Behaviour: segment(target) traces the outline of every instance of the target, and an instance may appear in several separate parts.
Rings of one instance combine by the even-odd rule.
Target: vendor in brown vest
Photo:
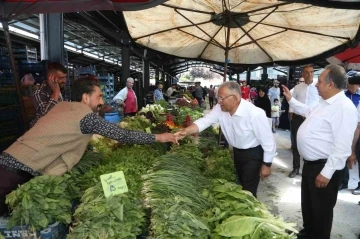
[[[149,144],[156,142],[171,142],[176,143],[176,139],[174,135],[169,133],[159,134],[149,134],[142,132],[122,129],[111,123],[107,122],[102,118],[96,114],[103,104],[103,97],[97,80],[88,77],[79,79],[73,82],[72,93],[72,102],[59,102],[28,131],[0,155],[0,216],[6,214],[8,209],[5,203],[6,195],[18,187],[18,185],[26,182],[35,176],[44,175],[61,175],[69,171],[79,162],[85,151],[92,135],[97,134],[116,140],[122,143]]]

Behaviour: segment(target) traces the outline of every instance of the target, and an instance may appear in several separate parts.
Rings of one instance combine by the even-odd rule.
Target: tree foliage
[[[215,73],[206,68],[202,67],[193,67],[195,68],[191,68],[190,73],[190,77],[191,75],[192,79],[198,78],[202,78],[206,80],[217,78],[219,77],[218,74]]]

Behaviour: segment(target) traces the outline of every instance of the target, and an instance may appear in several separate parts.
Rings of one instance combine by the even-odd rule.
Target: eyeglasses
[[[235,96],[233,95],[229,95],[225,97],[218,97],[218,102],[220,102],[231,96]]]
[[[299,81],[300,83],[304,83],[306,81]]]

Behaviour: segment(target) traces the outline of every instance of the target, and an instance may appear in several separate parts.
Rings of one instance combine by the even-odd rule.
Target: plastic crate
[[[20,62],[18,63],[19,67],[19,77],[21,78],[26,74],[32,73],[35,79],[36,83],[40,83],[40,85],[45,78],[46,80],[47,72],[47,67],[49,63],[49,61],[45,60],[38,63]]]
[[[0,88],[0,106],[9,105],[17,105],[18,103],[18,98],[16,92],[14,88]]]
[[[10,218],[0,218],[0,234],[1,234],[7,239],[7,238],[18,239],[65,239],[68,232],[68,228],[64,225],[57,222],[48,226],[49,227],[41,231],[39,231],[35,233],[31,232],[30,227],[28,226],[16,226],[12,228],[8,229],[7,226],[9,219]]]
[[[7,55],[0,55],[0,61],[4,61],[9,62],[9,57]],[[1,54],[1,51],[0,53]]]
[[[10,68],[10,63],[5,61],[0,61],[0,69],[5,69],[3,68],[8,69]]]

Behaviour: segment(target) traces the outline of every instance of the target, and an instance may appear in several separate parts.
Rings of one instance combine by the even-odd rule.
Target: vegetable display
[[[228,238],[239,239],[296,239],[294,224],[284,222],[282,218],[272,215],[263,203],[254,198],[250,192],[242,190],[241,186],[235,184],[235,171],[229,150],[218,146],[218,129],[211,127],[201,133],[195,143],[193,137],[187,137],[170,148],[169,144],[155,143],[151,145],[125,145],[103,137],[94,136],[91,143],[93,149],[86,152],[76,167],[63,176],[43,176],[37,177],[22,185],[7,196],[6,202],[12,210],[9,227],[17,225],[30,225],[35,232],[46,227],[57,221],[69,226],[71,232],[67,235],[67,239],[134,239],[138,238],[159,239],[224,239]],[[143,108],[137,116],[124,118],[118,126],[123,128],[144,131],[149,127],[153,133],[174,132],[189,125],[204,115],[199,107],[193,107],[184,99],[188,106],[172,108],[171,113],[165,114],[166,102],[160,102],[161,105],[149,105]],[[127,193],[105,197],[100,181],[100,175],[120,171],[124,173],[129,191]],[[74,200],[80,203],[73,211]],[[189,97],[194,105],[193,99]]]

